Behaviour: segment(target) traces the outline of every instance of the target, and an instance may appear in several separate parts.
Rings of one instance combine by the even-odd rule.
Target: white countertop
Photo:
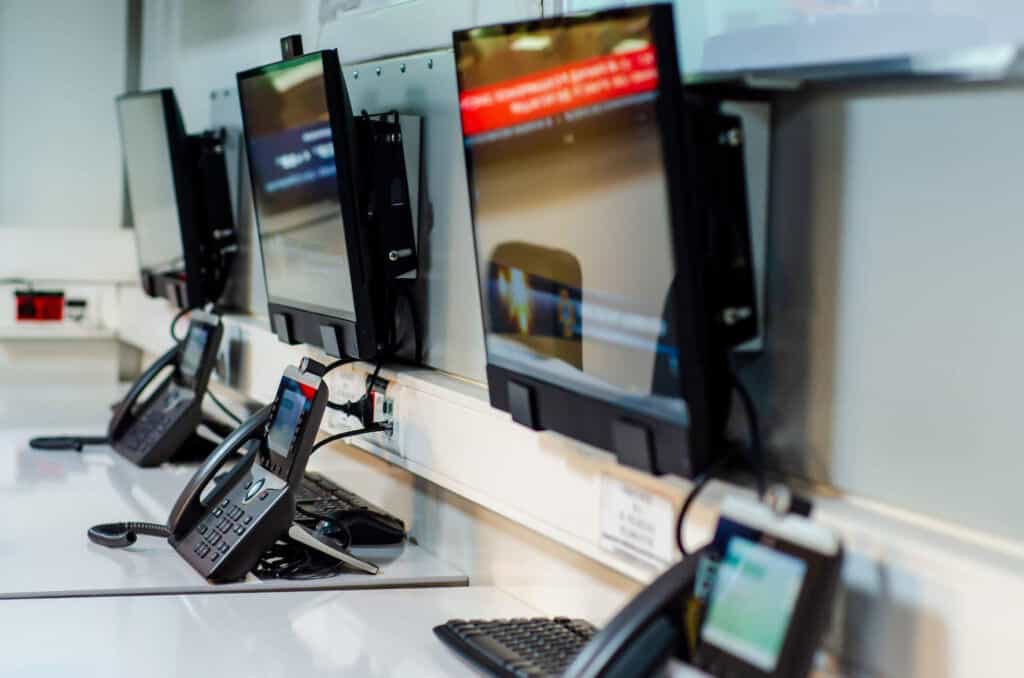
[[[111,387],[56,387],[0,388],[0,512],[3,528],[0,533],[0,598],[320,589],[349,589],[427,586],[465,586],[469,581],[463,573],[411,543],[398,548],[353,550],[358,555],[382,566],[379,575],[344,574],[328,579],[305,581],[250,581],[214,586],[205,581],[161,538],[142,537],[131,548],[115,550],[89,543],[85,531],[94,524],[132,520],[164,523],[176,498],[196,467],[167,465],[153,469],[138,468],[106,447],[87,448],[83,453],[30,450],[28,440],[35,435],[101,434],[117,388]]]
[[[0,635],[0,673],[7,675],[149,678],[177,676],[217,676],[221,678],[352,676],[360,677],[480,675],[435,637],[431,628],[452,618],[493,618],[537,615],[532,608],[495,588],[468,588],[360,591],[267,593],[248,595],[145,596],[7,601],[0,604],[0,623],[10,631]]]

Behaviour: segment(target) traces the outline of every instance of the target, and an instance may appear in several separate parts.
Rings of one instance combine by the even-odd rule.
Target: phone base
[[[179,463],[191,463],[200,462],[206,459],[217,448],[218,443],[203,437],[197,433],[193,433],[185,440],[171,459],[172,462]]]
[[[293,524],[287,533],[289,538],[318,552],[334,558],[348,567],[357,571],[372,575],[379,573],[379,566],[356,557],[342,548],[341,543],[329,537],[317,533],[301,525]]]

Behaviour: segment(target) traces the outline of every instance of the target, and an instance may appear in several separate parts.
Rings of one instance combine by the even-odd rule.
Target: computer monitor
[[[692,140],[683,106],[670,6],[660,5],[470,29],[454,33],[462,125],[486,342],[488,384],[492,406],[511,412],[513,419],[536,429],[549,429],[615,452],[624,463],[658,473],[692,476],[707,466],[711,453],[711,331],[702,284],[705,273],[701,228],[704,222],[692,159],[686,154]]]
[[[181,308],[198,307],[218,300],[223,292],[237,247],[222,142],[218,133],[193,136],[187,134],[175,96],[171,88],[122,95],[116,99],[128,188],[136,234],[137,251],[143,288],[151,296],[164,296]]]
[[[359,195],[355,126],[336,50],[325,50],[238,73],[238,84],[272,327],[280,338],[289,343],[304,343],[320,346],[333,355],[365,359],[376,357],[382,340],[377,329],[383,312],[376,303],[370,244]]]

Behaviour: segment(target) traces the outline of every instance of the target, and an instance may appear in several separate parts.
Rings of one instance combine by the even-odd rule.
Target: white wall
[[[281,59],[279,39],[288,34],[301,33],[307,50],[315,49],[319,25],[317,0],[299,0],[287,2],[236,0],[168,0],[157,2],[146,2],[144,6],[141,67],[142,88],[174,87],[189,133],[209,128],[211,112],[210,93],[213,89],[234,88],[236,72]]]
[[[76,0],[5,0],[0,3],[0,226],[83,227],[112,228],[122,223],[122,167],[113,98],[124,91],[126,79],[126,0],[83,2]]]

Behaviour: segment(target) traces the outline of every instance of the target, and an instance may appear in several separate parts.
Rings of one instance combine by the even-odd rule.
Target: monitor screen
[[[123,97],[118,100],[120,127],[128,187],[132,210],[140,269],[158,273],[184,270],[184,257],[172,162],[172,152],[168,129],[168,116],[176,116],[178,112],[166,110],[165,100],[173,102],[173,98],[165,98],[162,90]]]
[[[277,408],[267,436],[267,444],[270,450],[281,457],[289,456],[298,425],[304,414],[308,413],[312,404],[312,394],[307,394],[302,384],[286,378],[282,382]]]
[[[729,541],[717,574],[706,618],[701,630],[701,640],[768,673],[775,670],[804,581],[808,566],[804,560],[741,536],[733,536]]]
[[[320,52],[245,73],[239,77],[240,95],[269,301],[328,316],[357,320],[338,183],[335,149],[326,90],[324,63]]]
[[[659,80],[650,10],[640,9],[593,16],[460,32],[455,41],[463,129],[489,363],[651,416],[687,426],[690,415],[681,394],[679,364],[672,314],[675,269],[672,222],[661,133],[656,114]]]
[[[194,377],[198,372],[205,348],[209,338],[210,327],[195,323],[190,326],[184,345],[180,367],[181,371],[188,377]]]

